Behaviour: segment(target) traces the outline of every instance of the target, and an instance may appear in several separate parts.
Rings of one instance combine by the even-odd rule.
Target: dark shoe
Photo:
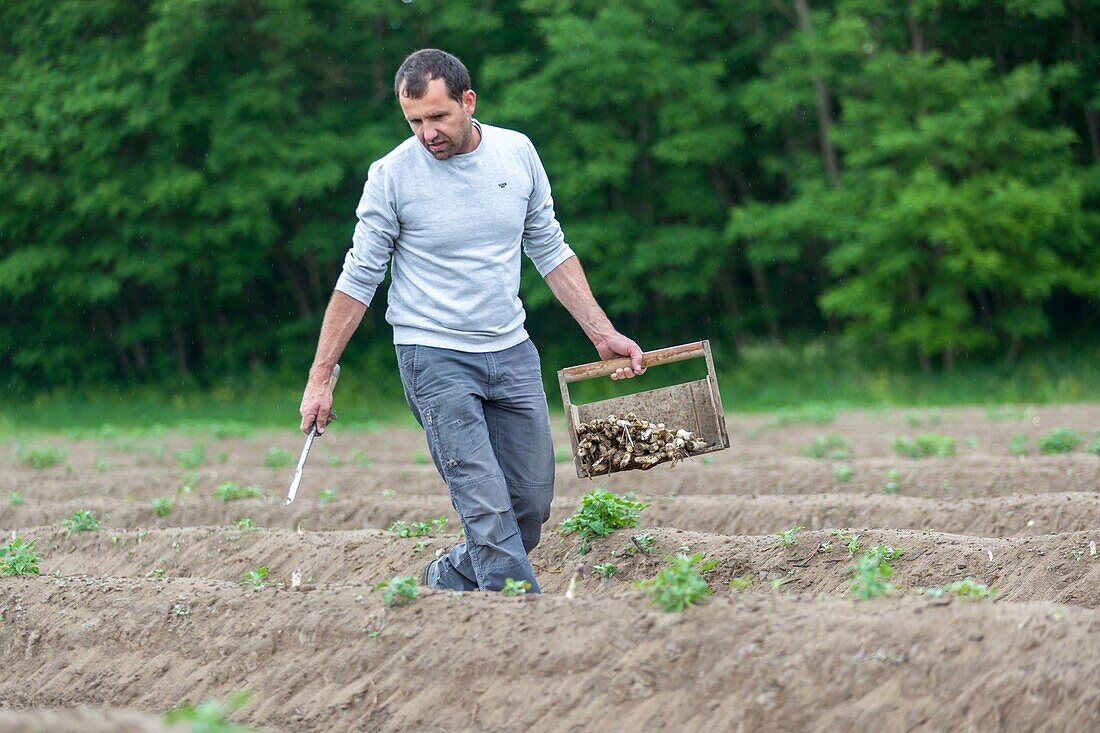
[[[429,585],[428,576],[430,568],[436,560],[434,559],[425,564],[420,572],[419,577],[419,582],[421,586],[430,587]]]

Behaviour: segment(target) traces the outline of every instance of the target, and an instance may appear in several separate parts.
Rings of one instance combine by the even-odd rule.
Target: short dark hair
[[[403,84],[405,95],[418,100],[426,94],[429,81],[438,78],[444,79],[449,96],[461,104],[463,92],[472,89],[470,76],[463,62],[452,54],[436,49],[429,48],[416,51],[406,58],[395,75],[394,86],[395,95],[400,98]]]

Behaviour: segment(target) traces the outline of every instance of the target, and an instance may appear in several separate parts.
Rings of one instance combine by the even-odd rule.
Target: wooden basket
[[[700,357],[705,358],[708,372],[707,378],[580,405],[571,402],[568,387],[570,383],[611,375],[616,369],[632,366],[629,358],[601,361],[565,368],[557,372],[565,411],[574,464],[578,477],[586,478],[577,455],[578,444],[577,426],[594,418],[631,412],[652,422],[662,422],[671,428],[682,428],[692,432],[709,446],[693,455],[701,455],[730,447],[709,341],[705,340],[643,353],[642,365],[646,368]],[[613,471],[643,470],[639,465]]]

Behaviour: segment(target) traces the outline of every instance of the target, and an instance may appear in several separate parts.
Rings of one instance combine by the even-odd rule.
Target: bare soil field
[[[682,464],[579,480],[569,462],[559,462],[554,514],[531,558],[545,594],[514,597],[424,590],[411,604],[387,608],[373,586],[394,576],[413,576],[432,555],[458,541],[458,523],[420,432],[408,428],[368,433],[333,430],[316,442],[296,503],[282,505],[302,440],[293,430],[235,435],[217,429],[12,439],[0,448],[0,545],[13,535],[37,539],[41,575],[0,578],[0,731],[170,731],[160,716],[171,707],[252,692],[233,720],[266,731],[915,730],[1097,730],[1100,722],[1100,456],[1082,450],[1040,454],[1035,441],[1057,427],[1075,428],[1090,442],[1099,437],[1100,405],[1007,410],[851,411],[826,424],[783,423],[770,415],[727,415],[733,448]],[[637,526],[592,541],[588,554],[556,528],[597,487],[648,503]],[[717,564],[704,573],[713,595],[682,613],[665,613],[633,584],[655,575],[676,553],[703,553]],[[885,544],[904,553],[892,562],[894,595],[860,601],[849,592],[856,555],[849,541],[863,550]],[[954,456],[913,458],[896,453],[893,440],[923,433],[953,437]],[[987,602],[919,592],[969,577],[997,590]],[[447,518],[443,530],[423,538],[398,537],[391,524]],[[834,433],[846,439],[845,457],[808,458],[813,439]],[[226,482],[263,489],[259,496],[223,502],[213,494]],[[71,534],[63,520],[91,510],[101,527]],[[263,589],[241,585],[244,574],[264,566],[269,572]],[[610,579],[591,572],[601,562],[617,565]],[[646,555],[631,538],[645,533],[654,545]],[[565,594],[579,562],[588,572]],[[802,527],[784,547],[777,532]],[[559,424],[555,444],[569,445]]]

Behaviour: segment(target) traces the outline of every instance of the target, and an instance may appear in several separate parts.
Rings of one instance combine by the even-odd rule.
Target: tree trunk
[[[918,283],[916,277],[910,272],[906,277],[906,287],[907,299],[909,303],[915,310],[919,310],[921,303],[921,296]],[[923,345],[918,345],[918,358],[921,372],[926,375],[931,373],[931,361],[929,356],[926,352]]]
[[[172,336],[175,356],[177,364],[178,373],[182,376],[187,376],[189,372],[187,361],[187,354],[186,343],[183,331],[180,326],[173,327]]]
[[[1017,363],[1021,350],[1023,338],[1018,334],[1013,334],[1011,337],[1009,348],[1005,355],[1004,361],[1008,366],[1013,366]]]
[[[1069,2],[1074,53],[1079,68],[1084,72],[1083,48],[1086,42],[1085,38],[1086,34],[1081,21],[1081,13],[1079,1]],[[1096,110],[1091,107],[1087,99],[1084,103],[1083,110],[1094,164],[1100,161],[1100,121]]]
[[[822,162],[827,181],[831,187],[835,188],[839,186],[839,172],[837,154],[830,138],[830,130],[832,115],[831,101],[828,86],[826,80],[815,75],[812,81],[815,93],[818,123],[818,131]],[[810,10],[807,0],[794,0],[794,4],[800,29],[807,34],[813,34],[813,29],[810,14]]]
[[[299,281],[297,274],[281,244],[276,244],[273,251],[276,264],[285,281],[289,287],[300,314],[304,317],[312,316],[312,307],[307,292]]]
[[[767,275],[762,265],[750,262],[750,270],[758,299],[760,303],[770,339],[775,344],[781,344],[780,330],[775,312],[771,305]]]

